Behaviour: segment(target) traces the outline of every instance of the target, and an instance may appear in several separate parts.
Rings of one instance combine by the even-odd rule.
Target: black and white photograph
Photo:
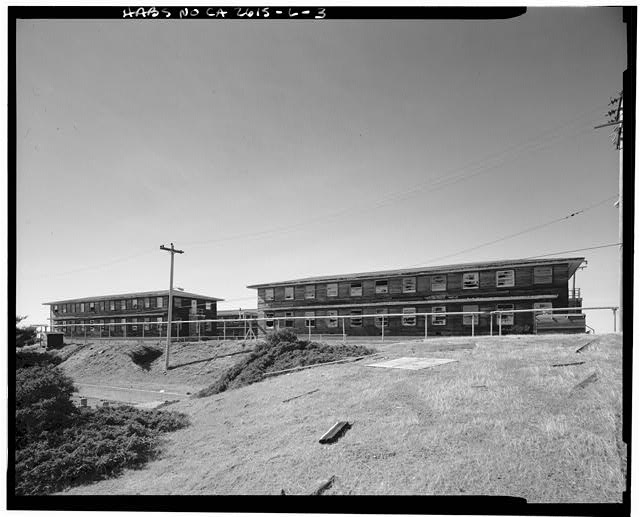
[[[515,7],[248,6],[9,6],[8,113],[8,327],[15,315],[16,349],[8,342],[7,509],[50,509],[465,514],[500,513],[562,515],[631,515],[630,477],[635,137],[636,6],[560,5]],[[271,496],[257,499],[202,496]]]

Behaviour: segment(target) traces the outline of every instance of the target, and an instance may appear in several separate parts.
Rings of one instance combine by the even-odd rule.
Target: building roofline
[[[533,265],[546,265],[569,262],[569,277],[571,277],[584,261],[585,257],[560,257],[554,258],[497,260],[425,267],[377,271],[325,276],[308,277],[297,279],[271,282],[249,285],[248,288],[258,288],[275,286],[304,284],[312,282],[322,282],[352,280],[361,280],[393,276],[398,276],[410,273],[418,274],[423,273],[443,273],[467,271],[477,269],[493,269],[499,267]]]
[[[148,297],[169,295],[169,290],[139,292],[125,293],[75,298],[48,302],[44,302],[43,305],[47,305],[67,303],[77,302],[98,301],[117,299],[130,299],[142,297]],[[172,295],[179,297],[192,297],[205,300],[214,301],[224,301],[224,299],[206,296],[179,290],[174,290]]]

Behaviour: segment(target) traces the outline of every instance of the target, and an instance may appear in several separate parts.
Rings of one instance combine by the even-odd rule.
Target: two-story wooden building
[[[583,257],[503,260],[452,265],[315,277],[251,285],[257,292],[258,317],[268,319],[258,324],[262,333],[270,331],[276,327],[288,327],[299,333],[307,332],[310,325],[314,333],[338,334],[343,332],[340,316],[347,316],[344,331],[349,335],[380,335],[384,321],[386,335],[424,335],[426,318],[415,316],[421,313],[429,313],[427,324],[429,335],[470,335],[472,324],[476,334],[488,334],[492,322],[489,315],[454,315],[445,313],[482,311],[561,308],[574,307],[574,313],[579,311],[581,300],[569,297],[579,291],[569,288],[569,280],[584,261]],[[502,315],[500,323],[504,333],[526,333],[535,331],[535,319],[533,313],[507,313]],[[402,314],[396,317],[382,317],[388,314]],[[275,323],[267,318],[283,318]]]
[[[166,335],[166,323],[168,319],[168,308],[169,290],[141,292],[79,298],[47,302],[43,304],[49,306],[51,326],[69,336],[84,336],[86,326],[87,335],[94,337],[149,337]],[[173,294],[172,327],[172,335],[181,337],[192,336],[215,336],[217,331],[215,322],[204,322],[200,324],[198,320],[217,319],[217,302],[223,299],[175,290]]]

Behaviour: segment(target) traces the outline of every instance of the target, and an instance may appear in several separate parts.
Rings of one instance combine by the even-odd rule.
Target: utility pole
[[[172,247],[168,248],[163,245],[159,246],[161,250],[169,251],[171,254],[170,277],[169,291],[168,310],[167,335],[165,350],[165,364],[164,373],[166,374],[168,369],[169,363],[171,333],[172,317],[173,295],[173,282],[174,260],[175,253],[183,254],[185,251],[174,249],[174,244],[170,243]]]
[[[595,129],[610,126],[617,126],[612,135],[616,135],[615,137],[616,147],[619,152],[619,195],[616,203],[619,213],[619,279],[619,300],[618,323],[618,332],[622,332],[623,312],[623,146],[622,142],[623,136],[623,93],[621,90],[619,97],[610,99],[609,105],[617,106],[609,111],[606,115],[611,116],[615,115],[615,120],[611,120],[606,123],[595,127]]]

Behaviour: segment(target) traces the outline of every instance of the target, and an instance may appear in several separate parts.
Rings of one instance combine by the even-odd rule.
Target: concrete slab
[[[414,370],[423,369],[432,367],[452,362],[456,362],[458,361],[453,359],[437,358],[413,357],[402,357],[368,365],[366,366],[385,368],[396,368]]]

